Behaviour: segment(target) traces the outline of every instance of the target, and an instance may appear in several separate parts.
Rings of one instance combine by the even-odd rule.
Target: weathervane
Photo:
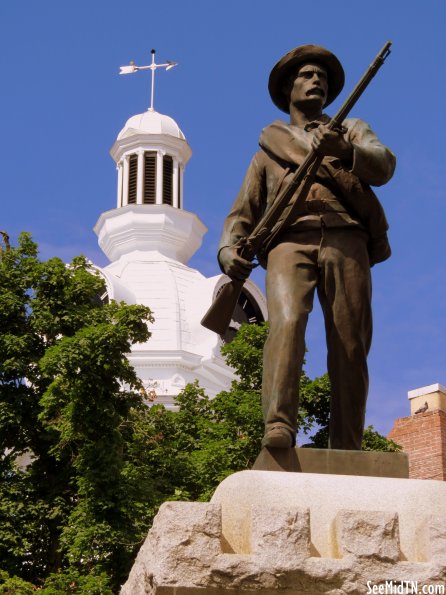
[[[155,49],[151,50],[152,57],[152,61],[150,65],[142,66],[136,66],[133,60],[131,60],[128,66],[121,66],[119,74],[130,74],[142,70],[151,70],[151,102],[150,106],[149,111],[154,111],[154,94],[155,72],[157,68],[165,67],[167,71],[177,65],[177,63],[169,60],[163,64],[155,64]]]

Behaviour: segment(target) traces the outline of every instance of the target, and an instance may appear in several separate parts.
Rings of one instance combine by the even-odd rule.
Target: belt
[[[315,199],[307,200],[305,204],[308,212],[311,213],[330,212],[347,213],[347,211],[336,201],[323,200]]]

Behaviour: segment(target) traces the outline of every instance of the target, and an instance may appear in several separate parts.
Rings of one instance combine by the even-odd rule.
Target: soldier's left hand
[[[345,162],[351,162],[353,157],[353,149],[351,143],[347,141],[341,133],[331,130],[325,125],[321,125],[316,129],[315,129],[312,141],[312,147],[320,156],[331,156],[336,157]]]

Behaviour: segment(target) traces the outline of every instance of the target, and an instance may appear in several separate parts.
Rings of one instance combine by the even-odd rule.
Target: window
[[[173,158],[166,154],[163,158],[163,198],[162,200],[163,204],[167,204],[172,205],[173,203]]]
[[[130,155],[129,162],[129,168],[128,191],[128,204],[136,204],[137,188],[137,166],[138,158],[136,154],[132,154],[134,155]]]
[[[156,163],[157,153],[153,151],[151,152],[144,152],[144,175],[143,198],[143,204],[156,204]]]

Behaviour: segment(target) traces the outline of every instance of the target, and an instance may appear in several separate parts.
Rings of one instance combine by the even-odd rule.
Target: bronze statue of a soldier
[[[295,444],[298,397],[297,392],[305,351],[305,329],[316,289],[325,320],[328,355],[328,371],[332,388],[330,412],[330,448],[361,450],[368,385],[367,357],[372,336],[371,289],[370,267],[390,257],[385,214],[371,187],[384,184],[393,176],[396,157],[379,141],[367,123],[355,118],[345,119],[341,129],[331,130],[327,125],[330,119],[322,110],[340,94],[344,84],[344,71],[338,59],[325,48],[315,45],[303,45],[289,52],[273,67],[269,79],[269,93],[277,107],[290,115],[290,122],[276,121],[263,130],[260,137],[260,149],[253,157],[241,189],[225,222],[218,257],[222,270],[232,278],[241,280],[248,277],[253,264],[241,256],[236,244],[242,238],[247,237],[312,148],[324,158],[308,194],[291,221],[281,230],[262,258],[267,269],[266,288],[270,329],[265,346],[262,396],[265,425],[264,447],[289,448]]]

